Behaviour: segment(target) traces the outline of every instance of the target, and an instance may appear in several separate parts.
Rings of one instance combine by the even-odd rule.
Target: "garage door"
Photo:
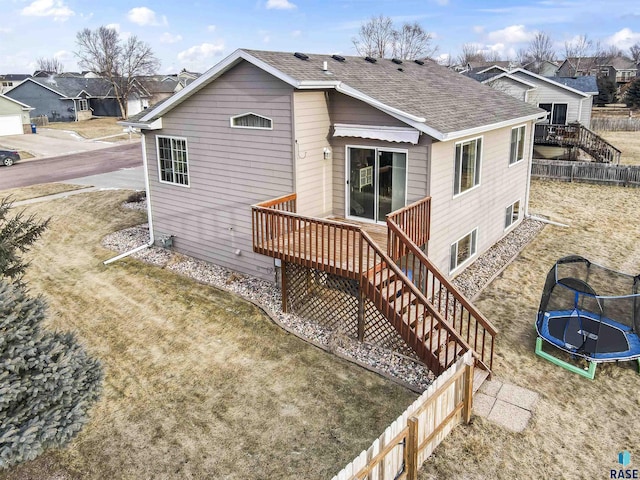
[[[7,135],[14,135],[23,133],[22,121],[20,115],[7,115],[3,116],[0,116],[0,136]]]

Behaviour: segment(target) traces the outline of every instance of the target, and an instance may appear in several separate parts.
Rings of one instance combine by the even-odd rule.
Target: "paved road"
[[[0,167],[0,190],[45,183],[57,182],[100,174],[119,170],[125,168],[137,167],[142,165],[142,159],[140,142],[129,144],[83,153],[64,155],[57,157],[19,162],[10,167]]]

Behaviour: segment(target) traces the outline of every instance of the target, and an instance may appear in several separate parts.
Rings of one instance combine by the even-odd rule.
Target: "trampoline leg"
[[[640,357],[638,360],[637,358],[638,366],[638,372],[640,375]]]
[[[583,369],[553,356],[543,351],[542,347],[543,345],[543,341],[539,336],[536,340],[536,344],[535,353],[541,357],[560,367],[589,379],[594,380],[597,364],[594,362],[589,362],[589,367],[586,371]]]

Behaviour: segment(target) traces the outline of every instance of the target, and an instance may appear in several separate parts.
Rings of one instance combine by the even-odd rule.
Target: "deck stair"
[[[535,130],[534,143],[541,145],[554,145],[565,147],[577,148],[588,154],[597,162],[619,164],[621,153],[622,152],[598,134],[578,123],[566,125],[536,125]]]
[[[492,367],[494,342],[497,331],[430,261],[420,248],[428,242],[429,231],[430,197],[423,199],[387,216],[387,239],[386,252],[363,228],[352,224],[301,216],[295,213],[296,193],[253,206],[253,229],[254,251],[289,262],[348,278],[357,280],[361,300],[367,298],[389,322],[408,345],[429,368],[438,376],[469,350],[473,351],[477,366],[489,373]]]

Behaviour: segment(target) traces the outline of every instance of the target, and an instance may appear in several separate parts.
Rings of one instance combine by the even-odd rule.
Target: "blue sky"
[[[389,16],[398,23],[416,21],[433,34],[441,55],[457,56],[463,43],[472,43],[485,50],[494,50],[506,57],[526,45],[537,30],[550,34],[561,56],[566,42],[583,33],[605,45],[614,44],[624,50],[640,39],[640,2],[631,0],[590,1],[552,0],[495,1],[447,0],[258,0],[203,1],[181,0],[139,2],[135,0],[0,0],[0,73],[32,73],[38,57],[57,57],[69,71],[78,69],[74,56],[76,32],[86,27],[113,26],[122,36],[133,35],[151,44],[162,63],[161,73],[176,72],[183,68],[195,71],[204,71],[238,48],[329,53],[355,54],[352,42],[363,22],[375,15]]]

